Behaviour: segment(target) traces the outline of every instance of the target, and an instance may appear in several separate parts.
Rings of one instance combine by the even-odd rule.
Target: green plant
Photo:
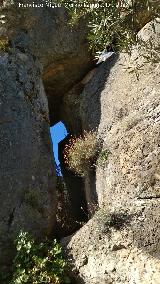
[[[65,147],[64,152],[64,156],[65,162],[69,168],[69,169],[74,171],[77,175],[84,176],[86,172],[87,172],[89,168],[93,167],[97,158],[98,153],[100,149],[100,142],[97,138],[97,133],[92,131],[86,132],[88,131],[84,131],[83,135],[82,135],[78,137],[72,137],[69,141],[69,142]]]
[[[99,152],[99,157],[98,155],[97,163],[95,163],[99,166],[102,166],[107,162],[109,154],[110,154],[110,152],[107,148],[106,150],[101,150],[103,151]]]
[[[7,51],[8,47],[9,44],[8,39],[0,39],[0,50],[5,51]]]
[[[30,284],[43,284],[41,283],[51,284],[70,283],[69,279],[66,274],[66,264],[62,257],[62,253],[60,245],[58,244],[56,240],[52,241],[47,240],[42,243],[36,243],[32,237],[27,233],[21,231],[15,243],[16,243],[17,254],[16,255],[13,264],[13,277],[12,284],[21,284],[25,283]]]
[[[95,52],[100,52],[110,47],[114,48],[114,50],[125,50],[129,51],[132,43],[136,41],[136,36],[137,32],[142,26],[141,22],[144,24],[157,16],[159,11],[159,5],[158,1],[146,0],[103,0],[99,1],[87,0],[79,0],[77,4],[75,0],[60,0],[57,2],[64,6],[68,9],[70,16],[70,25],[72,26],[76,24],[82,17],[87,19],[88,24],[89,28],[89,32],[88,36],[90,44],[90,48]]]

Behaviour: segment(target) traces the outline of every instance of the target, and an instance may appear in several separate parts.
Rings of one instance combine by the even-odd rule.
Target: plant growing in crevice
[[[70,170],[74,171],[77,175],[81,176],[85,176],[89,169],[94,168],[96,160],[97,160],[98,154],[100,150],[101,145],[100,141],[97,137],[97,132],[92,131],[86,132],[88,131],[84,131],[83,135],[81,135],[78,137],[72,137],[69,141],[69,143],[65,146],[64,153],[65,164],[67,165]]]
[[[21,284],[25,283],[30,284],[40,284],[45,283],[50,284],[71,283],[67,275],[66,269],[67,269],[66,263],[63,258],[61,248],[59,244],[58,244],[56,240],[52,241],[46,240],[41,243],[36,243],[32,237],[27,233],[21,231],[15,243],[17,252],[13,264],[13,278],[10,284]]]
[[[0,38],[0,51],[4,51],[2,52],[8,51],[9,46],[9,42],[7,38],[2,38],[4,39]]]
[[[107,161],[108,161],[108,159],[110,152],[108,149],[107,149],[100,151],[100,152],[98,156],[98,158],[96,164],[96,165],[101,167],[105,166]]]
[[[160,9],[160,6],[158,0],[153,1],[151,0],[104,0],[95,2],[91,0],[79,0],[77,4],[76,1],[62,0],[58,0],[58,3],[65,6],[68,10],[70,15],[70,25],[72,26],[76,24],[81,18],[86,18],[88,23],[89,29],[89,34],[88,36],[90,44],[90,48],[95,52],[101,52],[109,47],[115,50],[125,50],[129,51],[132,43],[136,41],[136,34],[139,29],[149,21],[157,17]],[[143,24],[142,26],[141,21]]]

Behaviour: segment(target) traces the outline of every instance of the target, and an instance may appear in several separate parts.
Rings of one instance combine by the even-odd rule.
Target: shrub
[[[107,149],[103,150],[99,153],[99,155],[97,161],[97,166],[105,166],[106,162],[108,161],[108,157],[110,153],[111,152]]]
[[[42,243],[36,243],[32,237],[28,233],[24,232],[20,232],[20,233],[16,241],[16,245],[17,253],[13,265],[13,277],[12,284],[21,284],[25,283],[30,284],[40,284],[44,283],[51,284],[70,283],[69,279],[66,275],[66,264],[62,257],[61,247],[56,240],[52,241],[47,240]]]
[[[92,131],[87,132],[85,131],[84,130],[84,134],[78,137],[72,137],[69,141],[69,143],[65,146],[64,155],[65,162],[69,168],[69,169],[74,171],[76,173],[81,176],[84,176],[85,174],[88,170],[89,169],[94,166],[100,149],[100,141],[97,137],[97,133]]]
[[[158,1],[142,0],[104,0],[100,1],[84,0],[79,0],[77,6],[74,0],[58,0],[59,3],[65,5],[68,9],[71,17],[70,24],[73,26],[79,19],[83,17],[88,19],[89,32],[88,39],[89,37],[90,46],[93,51],[100,52],[110,47],[114,48],[114,50],[129,50],[132,43],[136,41],[136,36],[137,32],[141,26],[140,22],[140,18],[146,16],[149,22],[152,19],[157,17],[159,13],[160,6]],[[90,4],[98,4],[95,6]]]
[[[8,49],[9,42],[8,39],[0,39],[0,50],[3,51],[7,51]]]

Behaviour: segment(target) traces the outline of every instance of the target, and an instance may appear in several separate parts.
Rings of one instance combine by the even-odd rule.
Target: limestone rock
[[[0,266],[2,269],[3,264],[11,260],[12,241],[21,228],[32,233],[37,237],[43,237],[51,233],[54,223],[56,197],[55,190],[55,175],[53,167],[53,157],[49,135],[49,128],[50,124],[48,112],[47,94],[49,102],[51,124],[58,120],[61,97],[67,90],[77,82],[81,80],[92,64],[91,54],[88,49],[86,22],[80,23],[73,30],[67,25],[68,17],[65,9],[61,8],[57,8],[53,9],[46,6],[42,8],[26,7],[19,7],[19,1],[13,1],[7,0],[0,4],[0,15],[3,20],[0,27],[0,39],[7,39],[9,46],[8,53],[0,51],[0,147],[1,160],[0,179],[0,200],[2,205],[0,209]],[[33,4],[33,1],[21,1],[22,5]]]
[[[0,155],[1,159],[0,168],[0,259],[0,270],[3,271],[3,265],[11,261],[13,240],[21,230],[29,232],[37,238],[42,238],[52,232],[53,228],[56,202],[55,185],[55,174],[53,166],[53,161],[49,130],[48,105],[41,78],[41,67],[38,61],[28,52],[24,53],[17,49],[12,50],[8,53],[0,53],[0,150]]]
[[[68,14],[64,8],[51,8],[46,6],[44,1],[38,1],[38,4],[43,3],[43,8],[27,8],[19,7],[19,2],[23,4],[33,4],[33,1],[21,1],[15,0],[13,5],[8,5],[7,7],[3,8],[1,13],[6,15],[6,22],[2,31],[0,28],[0,36],[4,35],[10,38],[14,46],[21,45],[21,41],[25,41],[21,38],[22,31],[27,33],[29,37],[30,51],[37,57],[38,57],[43,66],[43,79],[46,91],[49,101],[50,114],[52,123],[56,120],[58,120],[59,113],[60,97],[70,89],[75,84],[80,81],[89,70],[93,64],[91,53],[89,51],[87,38],[88,30],[85,20],[80,21],[78,25],[71,29],[68,24]],[[35,5],[37,1],[34,1]]]
[[[66,253],[71,265],[72,272],[71,276],[73,277],[75,283],[98,284],[109,284],[113,283],[118,284],[126,283],[133,284],[133,283],[140,284],[158,284],[160,278],[159,243],[159,237],[157,231],[160,229],[156,219],[160,217],[159,213],[159,201],[155,201],[155,205],[158,207],[156,212],[152,201],[152,207],[150,202],[147,201],[142,203],[144,207],[143,215],[140,209],[142,204],[139,204],[139,211],[133,212],[132,209],[125,212],[119,211],[109,212],[103,209],[99,210],[91,220],[70,239],[64,239],[62,243],[67,247]],[[147,208],[150,207],[150,215],[148,215]],[[152,217],[153,223],[148,220]],[[151,212],[154,207],[154,213]]]
[[[151,56],[143,57],[145,51],[138,46],[133,48],[132,55],[123,54],[115,56],[98,67],[95,73],[80,95],[81,99],[80,103],[81,125],[84,130],[98,128],[98,134],[104,141],[102,151],[109,151],[108,159],[99,161],[96,171],[96,189],[100,208],[93,218],[73,236],[66,247],[67,256],[70,260],[75,276],[79,278],[78,283],[95,284],[117,283],[158,284],[160,277],[160,185],[160,99],[160,62],[156,55],[156,61],[153,53],[160,51],[160,23],[158,19],[146,25],[139,34],[143,39],[147,48],[152,40],[152,49],[146,49]]]

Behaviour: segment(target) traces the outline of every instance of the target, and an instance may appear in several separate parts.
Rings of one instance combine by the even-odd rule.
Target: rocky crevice
[[[5,51],[0,50],[0,151],[1,155],[0,178],[0,197],[2,205],[0,211],[0,263],[1,271],[6,263],[10,263],[13,255],[12,246],[12,241],[16,236],[20,229],[30,232],[38,239],[55,234],[55,216],[57,203],[56,190],[56,181],[52,150],[49,132],[49,126],[54,124],[58,120],[59,114],[59,107],[64,93],[83,78],[93,64],[92,56],[88,50],[86,22],[82,21],[72,31],[67,24],[68,16],[65,9],[50,9],[46,7],[43,9],[21,9],[17,7],[18,0],[13,5],[4,1],[0,8],[0,13],[3,17],[5,24],[1,25],[0,30],[0,40],[6,39],[8,43]],[[48,97],[50,113],[50,120],[48,106],[46,93]],[[23,201],[20,207],[16,205]]]
[[[108,158],[96,168],[96,189],[100,209],[89,222],[85,225],[73,236],[62,241],[67,257],[70,261],[72,271],[71,275],[75,278],[75,283],[95,284],[100,283],[157,283],[159,276],[159,218],[159,122],[159,62],[150,61],[146,63],[143,57],[145,50],[140,50],[134,47],[131,57],[122,53],[116,60],[112,58],[97,68],[96,72],[80,94],[79,113],[84,129],[91,129],[98,125],[98,134],[103,140],[103,150],[109,150]],[[139,34],[146,43],[146,47],[151,38],[155,49],[159,47],[159,21],[155,20],[153,29],[153,23],[147,24]],[[118,221],[116,226],[116,217],[114,222],[108,220],[109,216],[121,216],[121,215],[130,216],[125,222]],[[135,69],[137,65],[143,68],[130,73],[130,66]],[[99,93],[99,86],[103,87]]]
[[[62,174],[68,190],[68,195],[70,202],[70,208],[69,210],[72,217],[73,222],[78,225],[75,226],[75,231],[81,227],[84,222],[88,221],[89,214],[88,213],[88,209],[86,197],[85,192],[85,183],[84,178],[81,177],[76,175],[75,173],[68,169],[65,163],[64,158],[64,154],[63,154],[66,143],[68,143],[69,139],[70,139],[70,135],[69,134],[59,145],[59,157],[61,165]]]
[[[88,214],[88,204],[94,192],[98,201],[98,210],[88,222],[72,236],[62,241],[66,256],[72,268],[71,273],[77,283],[95,284],[102,283],[130,283],[145,284],[156,283],[160,280],[159,245],[160,220],[159,199],[159,98],[159,62],[155,61],[147,62],[143,59],[144,51],[137,47],[133,48],[131,58],[126,54],[116,54],[102,65],[95,68],[92,56],[88,51],[86,22],[81,22],[72,32],[66,24],[68,17],[65,9],[21,9],[17,17],[17,10],[14,6],[6,8],[2,6],[1,10],[6,16],[6,26],[0,28],[0,38],[9,37],[9,50],[0,52],[0,152],[1,156],[0,175],[0,201],[2,205],[0,209],[0,268],[10,263],[13,256],[12,242],[19,230],[23,229],[33,234],[37,239],[52,235],[55,231],[55,214],[57,205],[56,190],[56,180],[53,162],[49,130],[49,118],[47,96],[49,104],[51,126],[58,120],[64,121],[71,134],[81,134],[85,130],[97,130],[103,141],[102,150],[108,150],[110,154],[103,163],[97,166],[95,174],[88,172],[88,176],[85,181],[77,177],[62,164],[64,177],[70,191],[71,208],[70,212],[75,221],[84,221],[85,217],[79,208],[84,207]],[[138,33],[147,44],[151,41],[153,50],[159,50],[159,42],[160,26],[158,18],[154,23],[149,23]],[[63,143],[60,152],[65,148]],[[21,204],[17,209],[17,203]]]
[[[55,216],[54,212],[56,203],[54,190],[55,183],[54,168],[52,158],[51,144],[48,139],[49,135],[49,127],[48,120],[44,116],[48,118],[48,108],[43,86],[41,79],[41,70],[39,66],[39,62],[28,52],[23,53],[18,49],[11,49],[9,53],[1,52],[0,57],[0,115],[1,119],[0,130],[1,157],[0,176],[0,188],[1,192],[0,197],[1,201],[0,216],[0,229],[1,233],[0,242],[0,265],[3,270],[3,265],[11,261],[12,249],[12,242],[21,228],[26,230],[38,237],[42,237],[51,233],[53,228]],[[41,204],[41,212],[39,212],[35,206],[31,206],[36,194],[37,203]],[[30,190],[30,201],[21,202],[25,194],[26,190]],[[17,207],[17,203],[22,205]]]

